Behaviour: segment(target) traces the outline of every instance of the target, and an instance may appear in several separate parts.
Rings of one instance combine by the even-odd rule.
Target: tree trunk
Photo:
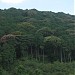
[[[33,59],[33,54],[32,47],[31,45],[31,56]]]
[[[43,50],[43,64],[44,62],[44,48]]]
[[[61,63],[63,59],[62,54],[62,48],[61,51]]]
[[[36,62],[37,60],[37,48],[36,50]]]
[[[64,53],[63,52],[64,56],[64,62],[66,62],[66,58],[65,54],[66,56],[65,51],[63,51]]]
[[[71,63],[71,51],[69,54],[69,60]]]
[[[38,49],[38,59],[40,62],[40,59],[39,48]]]

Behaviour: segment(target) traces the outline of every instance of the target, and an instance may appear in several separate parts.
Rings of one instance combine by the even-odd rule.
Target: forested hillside
[[[5,9],[0,9],[0,75],[75,75],[75,39],[75,17],[74,15],[66,14],[62,12],[55,13],[51,11],[39,11],[36,9],[29,9],[24,10],[22,9],[18,9],[11,7],[13,8]]]

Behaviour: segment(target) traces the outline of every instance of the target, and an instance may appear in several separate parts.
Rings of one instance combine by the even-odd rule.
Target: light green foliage
[[[53,36],[47,36],[46,38],[45,36],[44,42],[50,42],[57,45],[62,43],[62,41],[59,37]]]
[[[53,35],[53,33],[51,29],[47,27],[44,27],[42,28],[38,30],[37,30],[36,34],[37,33],[45,37],[48,36]]]
[[[17,25],[19,30],[23,32],[24,33],[29,33],[27,34],[35,32],[36,29],[37,28],[30,23],[28,22],[24,22],[22,23],[21,23]]]

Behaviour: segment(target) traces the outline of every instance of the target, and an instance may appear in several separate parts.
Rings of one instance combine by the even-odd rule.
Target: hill
[[[75,63],[75,62],[72,61],[75,61],[75,25],[75,15],[66,14],[62,12],[55,13],[51,11],[39,11],[36,9],[27,9],[25,10],[21,9],[17,9],[12,7],[12,8],[2,10],[1,8],[0,11],[0,75],[36,75],[70,75],[74,75]],[[48,70],[49,68],[50,70],[50,71]],[[63,66],[64,64],[64,68]]]

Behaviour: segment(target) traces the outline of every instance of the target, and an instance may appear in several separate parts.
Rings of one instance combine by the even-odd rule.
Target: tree
[[[45,36],[44,43],[44,48],[47,55],[48,53],[48,57],[49,56],[51,61],[61,60],[62,63],[62,58],[63,58],[62,55],[62,41],[59,37],[53,36],[47,36],[46,38]],[[61,59],[58,58],[60,58],[61,56]],[[60,54],[59,55],[59,53],[60,53]]]
[[[8,69],[12,69],[10,67],[14,62],[15,58],[16,60],[15,50],[14,46],[10,44],[7,43],[3,44],[1,55],[2,57],[1,63],[2,61],[1,65],[2,63],[3,68]]]
[[[19,31],[24,33],[25,34],[34,34],[35,30],[36,32],[36,27],[31,24],[32,23],[27,22],[23,22],[17,25]]]
[[[48,27],[44,27],[42,28],[36,31],[38,32],[35,33],[38,33],[43,36],[45,37],[48,36],[53,35],[53,31],[49,28]]]
[[[40,58],[42,54],[43,42],[44,38],[42,34],[41,35],[39,30],[37,30],[34,37],[35,37],[34,42],[35,42],[35,46],[36,56],[36,61],[38,57],[39,61],[40,61]]]

